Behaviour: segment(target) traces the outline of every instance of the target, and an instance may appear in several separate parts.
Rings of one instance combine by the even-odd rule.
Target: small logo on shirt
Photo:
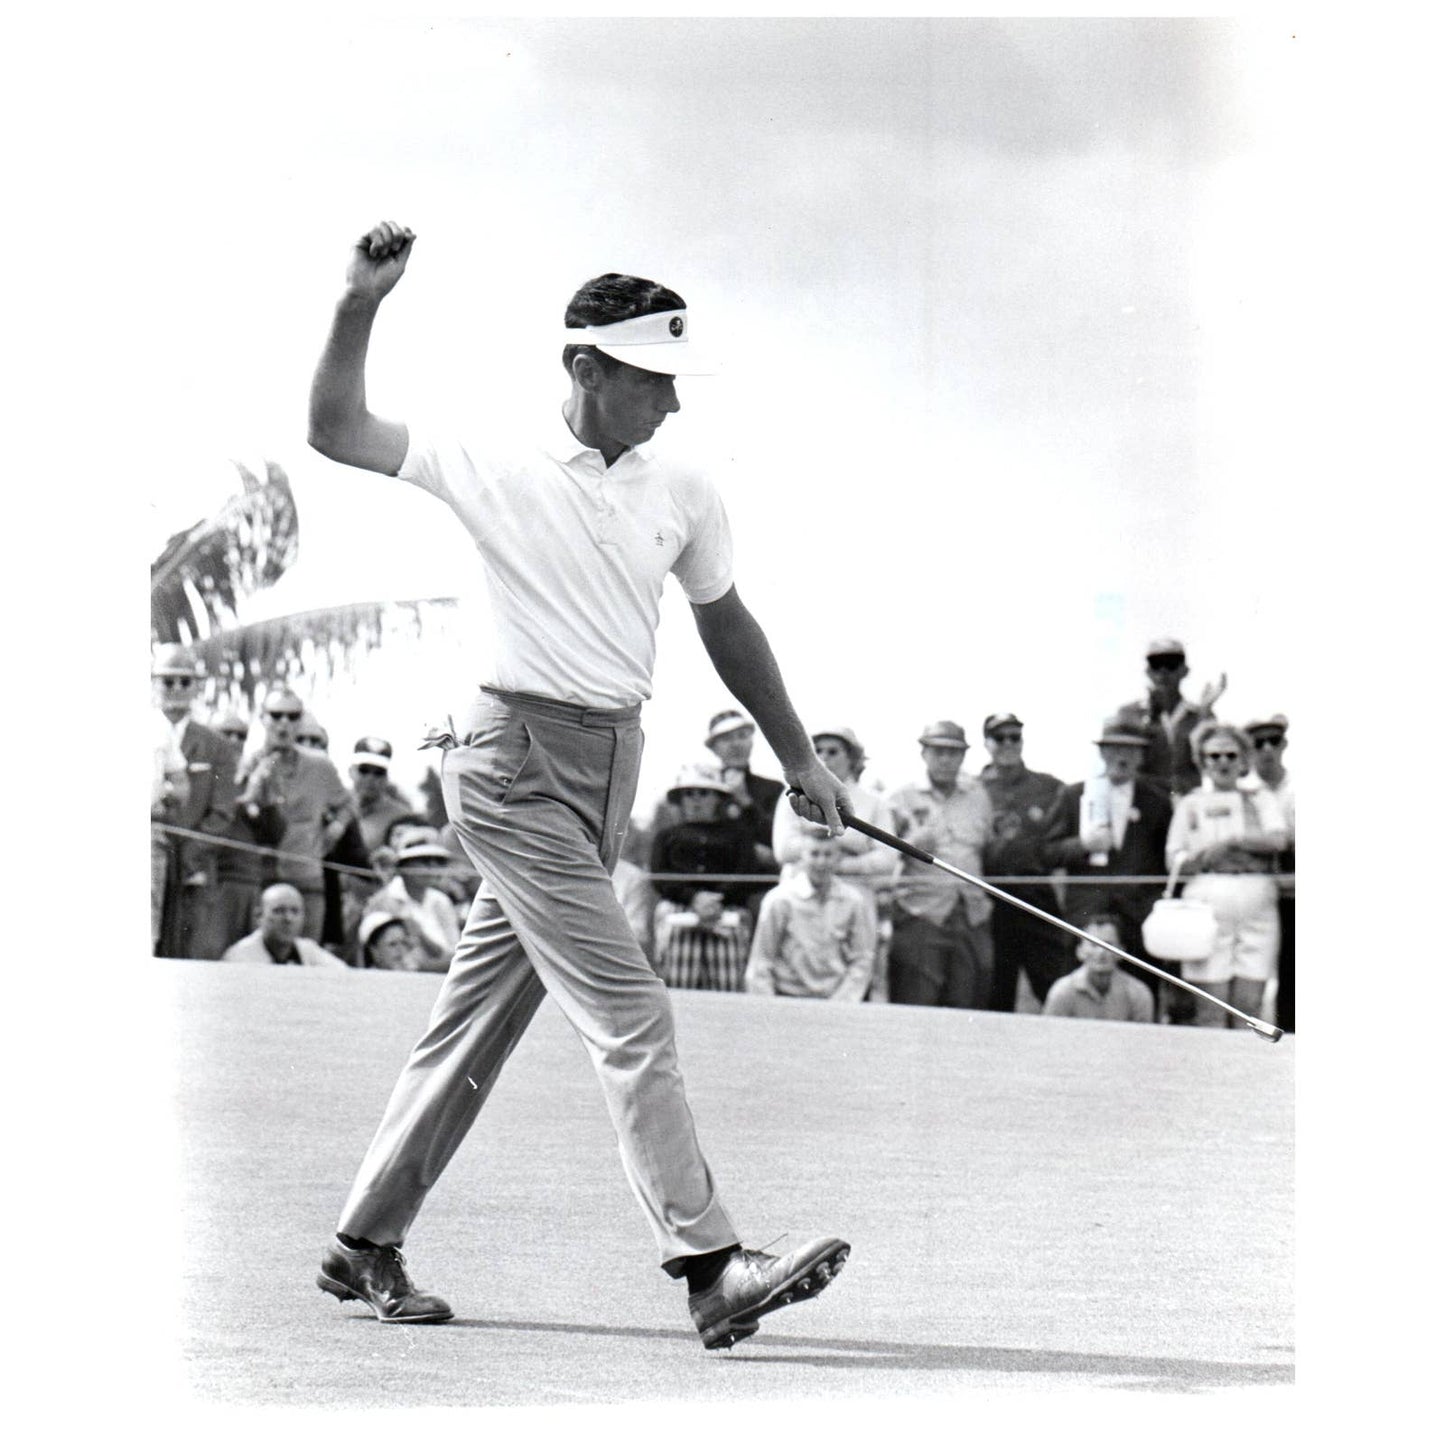
[[[665,540],[662,532],[659,530],[654,533],[654,542],[657,547],[661,547],[665,545]]]
[[[669,328],[670,334],[674,337],[680,337],[684,331],[684,323],[682,318],[674,316],[669,323]]]

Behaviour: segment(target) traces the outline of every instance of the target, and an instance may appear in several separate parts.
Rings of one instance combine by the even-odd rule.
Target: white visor
[[[716,359],[700,352],[690,340],[687,313],[685,308],[641,316],[603,325],[565,329],[564,344],[593,346],[614,359],[645,370],[674,375],[710,375],[718,370]]]

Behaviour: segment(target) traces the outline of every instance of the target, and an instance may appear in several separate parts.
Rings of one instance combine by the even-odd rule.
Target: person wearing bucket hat
[[[154,650],[151,671],[153,692],[158,710],[155,725],[161,744],[169,751],[172,770],[179,769],[179,786],[174,789],[174,801],[153,833],[164,840],[167,870],[160,914],[158,951],[162,956],[218,960],[228,941],[222,930],[223,913],[219,905],[222,850],[207,839],[227,837],[236,818],[238,752],[229,741],[191,715],[205,673],[190,648],[177,644],[162,644]]]
[[[1058,777],[1027,768],[1023,761],[1023,723],[1013,712],[997,712],[985,718],[982,729],[990,760],[979,774],[993,807],[993,835],[983,853],[986,873],[998,876],[1045,876],[1050,871],[1043,858],[1044,822],[1064,785]],[[1014,1012],[1022,974],[1040,1005],[1055,981],[1071,971],[1074,962],[1068,936],[1056,926],[1020,909],[995,906],[990,921],[994,952],[994,974],[989,1006],[993,1011]],[[1059,902],[1051,883],[1009,883],[1008,892],[1053,916],[1059,913]]]
[[[1203,721],[1213,716],[1213,707],[1228,686],[1226,673],[1204,686],[1197,703],[1190,702],[1182,696],[1182,683],[1189,673],[1184,643],[1173,637],[1159,637],[1150,642],[1145,651],[1147,694],[1142,700],[1130,701],[1117,710],[1118,719],[1143,727],[1148,745],[1140,767],[1140,777],[1162,786],[1176,798],[1200,784],[1200,776],[1189,746],[1190,733]]]
[[[456,908],[449,895],[439,886],[452,858],[439,843],[434,828],[417,828],[401,834],[395,860],[396,874],[364,903],[362,917],[377,911],[393,914],[407,921],[416,953],[418,970],[429,972],[445,972],[460,936]]]
[[[653,841],[648,871],[654,875],[693,875],[697,878],[660,878],[654,883],[658,896],[653,923],[655,967],[668,987],[729,991],[740,991],[753,922],[746,906],[754,885],[727,881],[730,876],[745,876],[755,870],[752,834],[743,820],[726,812],[733,794],[713,761],[684,765],[668,793],[668,801],[680,811],[682,821],[660,832]]]
[[[554,998],[588,1050],[618,1138],[622,1162],[668,1275],[687,1281],[689,1313],[706,1349],[727,1347],[756,1332],[759,1315],[824,1288],[849,1254],[845,1241],[822,1235],[781,1256],[743,1248],[703,1154],[679,1070],[669,993],[640,948],[610,882],[631,815],[641,757],[640,705],[650,696],[662,591],[669,574],[680,582],[705,649],[725,688],[756,721],[796,795],[793,807],[839,836],[849,793],[814,756],[765,635],[733,585],[731,532],[722,499],[706,469],[653,451],[657,431],[680,406],[675,379],[713,369],[693,338],[693,319],[681,295],[650,279],[608,271],[581,286],[566,307],[559,341],[568,390],[534,427],[491,415],[452,432],[378,418],[366,401],[366,358],[378,309],[406,271],[416,237],[407,227],[383,221],[357,241],[310,393],[308,442],[330,460],[403,479],[447,503],[474,541],[491,600],[491,653],[461,724],[432,730],[424,745],[442,750],[441,781],[448,817],[482,882],[424,1035],[404,1067],[346,1201],[316,1283],[339,1298],[361,1298],[387,1323],[447,1319],[450,1306],[414,1288],[398,1254],[405,1235],[544,996]]]
[[[1107,882],[1112,877],[1162,877],[1166,873],[1165,848],[1173,806],[1166,788],[1139,775],[1152,738],[1149,726],[1129,713],[1107,717],[1095,740],[1101,759],[1101,771],[1086,779],[1063,787],[1043,824],[1043,859],[1049,867],[1064,867],[1072,879],[1066,886],[1066,908],[1071,912],[1092,908],[1108,911],[1117,919],[1123,949],[1179,978],[1179,962],[1157,958],[1146,950],[1143,940],[1143,922],[1163,892],[1163,883],[1137,884]],[[1190,1024],[1195,1016],[1195,998],[1181,989],[1162,987],[1155,976],[1125,963],[1120,968],[1150,989],[1160,1018],[1175,1024]]]
[[[905,856],[896,885],[889,976],[891,1002],[987,1009],[992,984],[993,954],[989,920],[993,905],[988,895],[974,885],[955,880],[932,867]],[[983,850],[992,835],[992,807],[982,783],[960,771],[969,745],[962,725],[946,718],[925,726],[918,738],[926,776],[923,783],[903,787],[888,797],[895,833],[941,859],[975,874],[983,873]]]

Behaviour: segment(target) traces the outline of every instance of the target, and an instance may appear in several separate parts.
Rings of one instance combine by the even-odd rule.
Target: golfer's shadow
[[[1123,1377],[1129,1388],[1165,1387],[1175,1390],[1224,1386],[1293,1384],[1295,1376],[1293,1362],[1270,1364],[973,1345],[892,1342],[842,1338],[768,1336],[759,1334],[729,1350],[715,1352],[719,1360],[736,1366],[805,1365],[846,1369],[1068,1375]],[[432,1328],[458,1328],[677,1342],[696,1348],[699,1340],[693,1330],[579,1324],[550,1321],[457,1318]]]

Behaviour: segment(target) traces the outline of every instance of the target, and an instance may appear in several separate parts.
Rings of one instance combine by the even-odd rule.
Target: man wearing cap
[[[750,762],[756,729],[752,721],[738,710],[729,709],[712,716],[704,745],[717,757],[723,782],[733,791],[728,813],[744,821],[755,846],[755,872],[777,872],[777,862],[772,849],[773,822],[777,806],[786,793],[781,782],[751,772]]]
[[[291,884],[278,883],[268,886],[261,895],[259,927],[226,949],[223,955],[224,961],[346,969],[345,961],[301,934],[304,907],[301,893]]]
[[[891,1002],[987,1009],[992,987],[993,953],[989,922],[993,902],[982,890],[905,856],[895,893],[889,988]],[[889,799],[895,833],[936,857],[975,874],[983,873],[983,852],[993,833],[992,805],[981,782],[960,772],[969,745],[963,727],[950,719],[926,726],[919,738],[927,781],[896,790]]]
[[[355,743],[349,769],[355,806],[367,852],[372,853],[385,843],[388,828],[399,818],[412,815],[416,810],[391,781],[392,745],[383,738],[370,735],[359,738]]]
[[[847,792],[815,759],[764,635],[733,587],[730,531],[720,496],[705,470],[656,455],[649,443],[678,403],[674,377],[711,370],[697,355],[683,298],[654,282],[610,272],[583,285],[566,308],[562,358],[570,392],[534,430],[486,414],[459,434],[380,419],[366,404],[365,360],[377,307],[404,273],[415,238],[407,228],[384,222],[358,241],[311,392],[309,442],[330,459],[413,482],[450,506],[477,545],[491,598],[493,653],[460,727],[436,732],[447,812],[482,882],[428,1027],[401,1075],[324,1258],[318,1284],[340,1298],[363,1298],[385,1322],[447,1319],[446,1303],[414,1290],[398,1247],[545,994],[555,999],[589,1051],[617,1131],[625,1170],[651,1226],[664,1271],[689,1282],[689,1312],[706,1348],[726,1347],[756,1332],[761,1314],[824,1287],[849,1253],[843,1240],[816,1238],[780,1257],[742,1248],[700,1148],[677,1062],[669,995],[633,936],[608,877],[629,826],[641,749],[640,706],[650,696],[660,595],[669,572],[681,582],[708,654],[728,690],[757,721],[798,797],[795,807],[840,833]]]
[[[185,763],[185,793],[167,813],[165,821],[188,832],[221,837],[228,833],[235,818],[237,752],[226,739],[190,715],[204,673],[191,652],[181,644],[163,644],[155,650],[152,668],[153,691],[160,713],[159,727]],[[163,956],[218,959],[225,945],[219,906],[219,849],[203,840],[177,833],[168,835],[170,870],[164,901],[159,950]]]
[[[987,873],[1002,876],[1046,875],[1049,870],[1043,859],[1044,822],[1064,785],[1058,777],[1026,768],[1022,760],[1023,724],[1014,713],[993,713],[984,720],[983,732],[990,759],[979,775],[993,806],[993,835],[983,853]],[[995,906],[990,919],[994,953],[994,975],[989,1007],[995,1011],[1014,1012],[1021,969],[1040,1005],[1055,982],[1073,969],[1074,961],[1068,935],[1054,925],[1009,905]],[[1055,916],[1060,904],[1051,884],[1010,883],[1005,891]]]
[[[439,875],[450,861],[450,856],[427,829],[405,836],[396,856],[397,875],[365,902],[362,915],[385,911],[405,920],[409,925],[423,972],[445,972],[460,936],[456,908],[448,894],[438,887]]]
[[[259,805],[278,806],[287,826],[269,870],[272,880],[292,883],[302,895],[304,909],[303,934],[314,942],[321,940],[325,915],[324,859],[342,836],[353,812],[352,800],[327,754],[298,746],[295,738],[305,712],[297,693],[282,684],[269,689],[261,708],[266,737],[261,750],[242,761],[239,778],[244,794]]]
[[[1243,728],[1254,748],[1253,773],[1259,784],[1274,795],[1286,824],[1288,846],[1279,856],[1278,866],[1283,875],[1278,886],[1280,937],[1275,1023],[1287,1032],[1295,1032],[1295,888],[1293,876],[1295,869],[1295,810],[1292,777],[1283,764],[1283,754],[1288,745],[1288,717],[1278,713],[1248,721]]]
[[[1102,773],[1063,788],[1044,823],[1043,858],[1048,865],[1065,867],[1070,875],[1097,878],[1138,876],[1159,877],[1166,873],[1165,848],[1174,806],[1165,788],[1140,776],[1152,735],[1147,724],[1127,715],[1107,719],[1096,743],[1102,759]],[[1163,891],[1163,884],[1102,884],[1070,882],[1066,891],[1069,911],[1095,907],[1113,913],[1118,920],[1122,949],[1180,978],[1179,962],[1156,959],[1143,948],[1142,922]],[[1196,1014],[1192,995],[1166,986],[1161,998],[1159,980],[1124,963],[1123,970],[1143,981],[1159,1004],[1161,1015],[1176,1023],[1190,1023]]]
[[[1147,744],[1139,776],[1168,790],[1176,799],[1200,784],[1200,774],[1192,754],[1189,740],[1200,722],[1213,717],[1213,705],[1224,692],[1228,680],[1225,674],[1205,686],[1197,704],[1188,702],[1181,693],[1182,682],[1189,672],[1184,645],[1176,638],[1164,637],[1151,642],[1146,651],[1147,696],[1143,699],[1124,704],[1117,712],[1119,720],[1144,728]]]

